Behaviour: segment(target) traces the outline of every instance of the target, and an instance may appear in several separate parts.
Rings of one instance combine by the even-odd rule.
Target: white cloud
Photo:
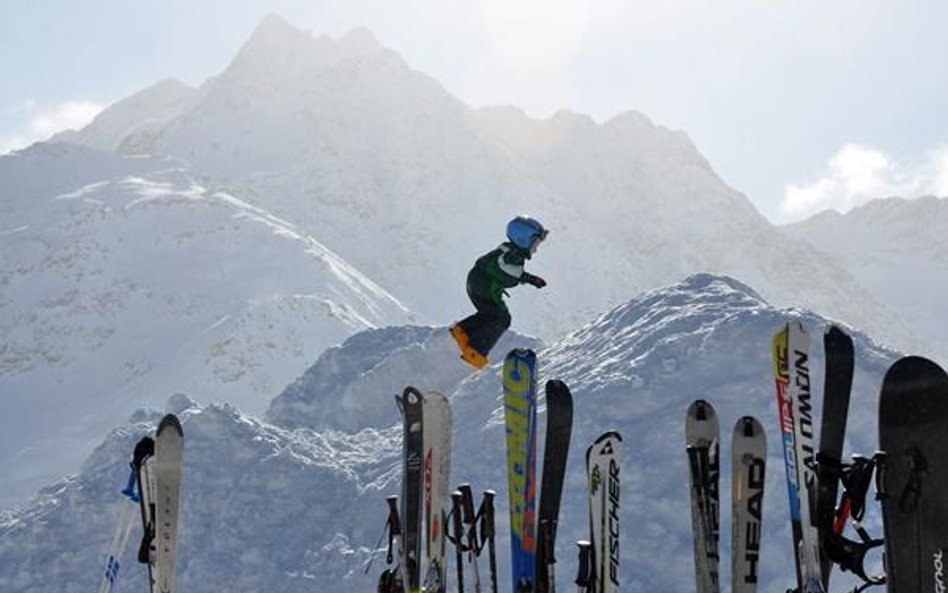
[[[934,164],[934,178],[932,184],[932,193],[937,196],[942,197],[948,196],[948,145],[941,145],[932,151],[932,160]]]
[[[846,144],[829,161],[825,171],[820,178],[809,183],[786,185],[781,212],[786,219],[798,220],[827,209],[832,209],[843,212],[873,199],[894,196],[911,198],[929,194],[948,196],[948,145],[940,145],[930,151],[921,159],[896,160],[877,149],[856,144]]]
[[[103,105],[85,101],[68,101],[57,105],[46,107],[40,106],[35,101],[29,100],[16,107],[6,111],[7,115],[16,116],[23,121],[19,131],[13,134],[0,137],[0,155],[26,147],[35,142],[45,140],[57,133],[65,130],[82,128],[104,109]]]

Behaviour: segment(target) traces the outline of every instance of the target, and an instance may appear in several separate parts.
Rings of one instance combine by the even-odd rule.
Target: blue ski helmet
[[[511,220],[508,224],[506,230],[506,234],[509,240],[517,246],[523,249],[528,250],[536,243],[545,239],[548,232],[539,221],[533,218],[521,215]]]

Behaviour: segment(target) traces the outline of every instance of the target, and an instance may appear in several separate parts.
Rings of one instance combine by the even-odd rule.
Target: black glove
[[[541,288],[545,287],[547,283],[544,279],[538,276],[527,274],[525,274],[525,282],[534,286],[537,288]]]

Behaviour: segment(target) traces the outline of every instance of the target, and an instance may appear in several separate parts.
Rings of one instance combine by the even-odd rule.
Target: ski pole
[[[496,493],[492,490],[485,490],[484,496],[479,514],[480,518],[480,535],[481,539],[480,546],[481,550],[486,542],[488,549],[488,555],[491,585],[491,593],[498,593],[495,542],[495,529],[494,498]]]
[[[397,567],[391,580],[393,585],[400,578],[403,582],[407,582],[408,568],[407,564],[406,551],[404,547],[403,535],[399,511],[398,496],[392,495],[386,498],[389,509],[389,516],[388,520],[389,528],[389,544],[387,554],[387,560],[388,564],[392,564],[394,553],[397,553],[398,559]]]
[[[471,485],[466,483],[459,486],[459,490],[462,496],[463,522],[467,528],[467,539],[469,550],[469,561],[472,563],[474,572],[474,589],[475,593],[481,593],[481,586],[479,573],[478,558],[479,552],[476,519],[473,502],[473,497]]]
[[[452,522],[454,534],[453,540],[455,544],[456,552],[456,559],[458,586],[458,593],[464,593],[463,564],[462,513],[462,494],[458,491],[451,492],[452,506],[451,516],[454,518]]]

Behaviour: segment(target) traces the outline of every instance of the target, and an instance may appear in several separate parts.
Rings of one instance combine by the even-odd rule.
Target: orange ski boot
[[[489,364],[488,358],[470,345],[469,337],[462,327],[458,324],[453,324],[450,329],[450,333],[455,340],[461,352],[461,358],[476,368],[481,369]]]
[[[457,323],[454,323],[450,328],[450,333],[462,350],[466,347],[468,347],[470,343],[469,337],[464,329]]]
[[[462,349],[461,358],[478,369],[482,369],[489,364],[489,359],[469,345]]]

